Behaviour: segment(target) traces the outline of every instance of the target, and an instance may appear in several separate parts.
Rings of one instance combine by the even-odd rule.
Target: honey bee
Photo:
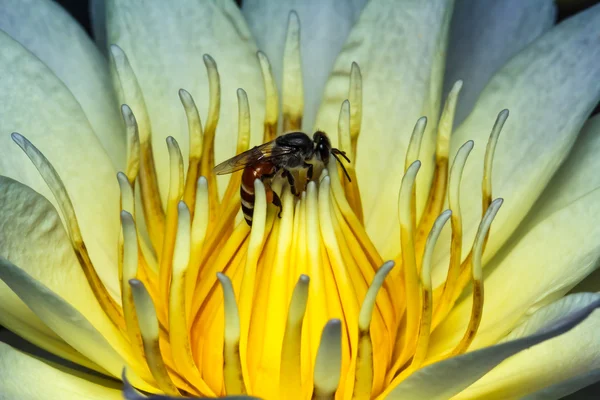
[[[291,132],[278,137],[274,140],[255,147],[221,163],[214,168],[214,172],[218,175],[232,173],[243,169],[240,190],[242,211],[246,222],[251,226],[255,199],[254,186],[254,180],[259,179],[264,183],[267,201],[279,207],[279,217],[282,210],[281,198],[271,189],[271,183],[273,179],[280,176],[288,181],[292,194],[297,196],[306,189],[307,182],[312,179],[315,167],[323,169],[328,164],[330,155],[333,155],[342,168],[349,182],[350,178],[339,157],[343,157],[346,161],[351,162],[344,152],[332,147],[329,139],[324,132],[318,131],[314,133],[312,140],[305,132]]]

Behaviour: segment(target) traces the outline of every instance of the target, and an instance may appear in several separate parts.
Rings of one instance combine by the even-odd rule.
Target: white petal
[[[426,399],[437,400],[448,399],[473,383],[504,360],[531,347],[556,337],[560,339],[574,331],[577,327],[586,324],[593,317],[592,324],[596,319],[598,312],[589,318],[588,317],[600,304],[599,300],[583,308],[545,326],[532,335],[475,351],[442,361],[423,368],[412,374],[393,389],[387,398],[407,400]],[[556,368],[552,364],[550,368]]]
[[[485,296],[483,318],[471,349],[483,347],[494,343],[509,331],[524,316],[562,296],[597,267],[596,262],[600,256],[600,178],[596,175],[600,165],[600,159],[596,156],[600,150],[600,124],[597,116],[588,125],[577,141],[572,152],[531,212],[507,244],[491,261],[485,270]],[[432,352],[437,353],[454,345],[463,333],[470,314],[471,300],[467,297],[459,302],[448,318],[434,333]]]
[[[73,338],[64,335],[65,330],[56,330],[56,318],[60,320],[67,318],[67,314],[49,320],[43,317],[58,311],[52,307],[71,313],[84,321],[97,336],[103,337],[116,348],[126,348],[123,336],[111,323],[94,296],[65,231],[55,210],[47,200],[29,188],[13,180],[0,176],[0,255],[4,261],[0,261],[0,277],[5,283],[0,283],[0,314],[10,314],[28,330],[33,330],[36,335],[44,334],[47,329],[44,324],[81,353],[106,368],[100,361],[104,355],[99,353],[96,360],[74,343]],[[19,271],[13,273],[28,274],[25,278],[12,276],[12,281],[6,281],[5,276],[15,269]],[[32,297],[25,298],[23,293],[13,287],[13,280],[22,287],[30,288],[25,294]],[[68,333],[73,330],[68,326],[79,323],[74,316],[70,323],[63,324]],[[36,286],[43,286],[46,293],[34,293]],[[41,315],[37,307],[50,307]],[[30,305],[32,301],[55,303]],[[68,347],[60,346],[68,356]],[[120,365],[114,372],[120,377]],[[46,338],[53,339],[54,335],[45,334]],[[14,333],[22,334],[18,326]],[[91,340],[88,338],[75,338],[79,340]],[[94,354],[101,350],[95,349]],[[33,319],[31,309],[35,314]]]
[[[249,0],[242,3],[242,11],[257,42],[258,47],[269,57],[278,87],[281,88],[283,68],[283,52],[289,12],[293,9],[298,14],[301,26],[301,47],[305,105],[305,112],[303,123],[305,129],[312,129],[327,79],[333,67],[335,60],[367,0],[307,0],[285,0],[276,2],[265,0]]]
[[[333,143],[337,143],[337,122],[341,104],[347,98],[351,64],[354,60],[359,64],[363,75],[364,110],[361,135],[358,140],[357,169],[358,181],[361,191],[367,231],[377,247],[385,257],[396,256],[399,239],[399,226],[397,212],[397,198],[404,167],[404,159],[411,132],[418,118],[425,115],[429,118],[428,128],[436,125],[439,108],[447,29],[452,9],[450,2],[442,0],[431,1],[409,0],[404,1],[384,0],[372,0],[366,5],[335,64],[332,74],[326,86],[324,99],[319,110],[316,126],[330,134]],[[425,162],[419,173],[419,207],[423,201],[423,182],[427,182],[431,175],[432,163]],[[433,153],[432,130],[424,138],[421,152],[423,160],[430,161]]]
[[[207,115],[209,94],[206,73],[202,56],[206,53],[211,55],[217,63],[221,78],[221,118],[217,129],[215,158],[217,163],[233,156],[235,152],[238,118],[236,89],[243,88],[248,92],[252,118],[252,144],[261,143],[263,134],[264,94],[261,72],[256,56],[257,49],[236,5],[229,1],[181,0],[176,3],[155,1],[151,6],[142,1],[107,0],[107,30],[108,44],[116,44],[125,50],[142,90],[151,121],[154,151],[161,193],[165,201],[168,187],[168,154],[165,138],[170,135],[178,141],[187,164],[188,144],[188,132],[186,116],[178,97],[178,90],[183,88],[192,94],[203,118]],[[225,192],[222,184],[220,190]]]
[[[21,352],[4,343],[0,343],[0,395],[1,399],[36,400],[108,400],[112,399],[117,400],[122,398],[120,390],[116,388],[114,382],[97,377],[92,377],[80,372],[70,373],[57,369],[42,361]],[[89,376],[89,380],[84,378]]]
[[[10,132],[17,131],[29,139],[51,162],[63,181],[72,200],[82,233],[91,257],[102,279],[113,293],[118,293],[116,247],[119,229],[119,191],[114,169],[109,158],[95,135],[79,104],[62,82],[39,60],[6,34],[0,31],[0,97],[0,174],[13,178],[31,187],[57,205],[49,189],[32,163],[11,139]]]
[[[457,104],[455,123],[456,127],[464,120],[472,109],[479,95],[492,76],[513,56],[550,28],[554,23],[556,11],[553,0],[536,0],[532,1],[510,0],[497,2],[462,0],[458,0],[455,5],[450,31],[444,88],[444,93],[448,93],[455,81],[461,80],[465,82]]]
[[[123,368],[127,366],[126,358],[129,363],[133,360],[129,344],[123,336],[111,344],[106,337],[91,324],[85,316],[55,293],[4,258],[0,256],[0,277],[32,310],[41,319],[62,338],[85,356],[104,368],[113,376],[119,377]],[[146,390],[157,390],[132,374],[137,386]],[[152,377],[148,374],[146,378],[152,381]],[[115,343],[116,349],[110,345]]]
[[[125,164],[125,137],[116,102],[112,92],[107,60],[100,53],[85,31],[78,25],[76,21],[55,2],[46,0],[25,0],[15,3],[9,0],[0,0],[0,28],[43,61],[54,74],[67,86],[81,106],[90,123],[116,168],[123,169]]]
[[[585,393],[597,393],[597,385],[593,386],[589,386],[600,381],[600,369],[596,369],[596,370],[585,373],[565,381],[556,384],[524,397],[523,400],[556,400],[560,399],[565,400],[576,400],[585,399]],[[583,393],[578,391],[583,389]]]
[[[569,332],[519,353],[503,362],[459,395],[454,399],[476,399],[480,398],[491,399],[522,398],[528,394],[528,399],[552,398],[556,399],[580,389],[585,382],[597,375],[600,367],[600,337],[596,334],[600,328],[600,312],[594,312],[591,316]],[[591,304],[600,300],[600,294],[587,293],[568,296],[539,310],[517,327],[506,339],[509,341],[529,336],[551,321],[564,317]],[[571,378],[575,381],[567,383]],[[589,373],[593,376],[583,376]]]
[[[452,140],[451,155],[467,140],[474,139],[476,144],[465,169],[461,190],[461,206],[464,222],[463,254],[467,254],[481,216],[481,186],[485,145],[497,113],[504,108],[510,109],[510,115],[505,125],[495,152],[492,181],[493,196],[505,198],[503,207],[494,222],[484,257],[484,262],[489,259],[508,238],[532,206],[568,153],[586,119],[600,98],[600,42],[592,39],[600,34],[600,6],[596,6],[561,23],[533,43],[513,58],[496,74],[485,88],[472,113],[459,128]]]

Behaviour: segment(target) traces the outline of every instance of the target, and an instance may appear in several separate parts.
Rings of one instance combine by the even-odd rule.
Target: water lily
[[[110,0],[93,3],[98,48],[58,5],[50,1],[30,0],[3,7],[0,16],[0,278],[0,323],[29,342],[67,361],[56,363],[0,342],[0,393],[14,399],[128,399],[249,395],[264,398],[351,398],[454,399],[559,398],[599,379],[599,294],[568,292],[595,270],[600,253],[599,117],[587,119],[600,98],[600,5],[553,26],[555,7],[549,0],[499,2],[434,0],[293,2],[246,1],[240,9],[230,1],[139,2]],[[282,212],[268,202],[268,181],[256,180],[252,228],[240,217],[240,173],[216,178],[213,165],[288,131],[322,129],[349,158],[347,179],[332,159],[296,197],[281,178],[271,182],[283,201]]]

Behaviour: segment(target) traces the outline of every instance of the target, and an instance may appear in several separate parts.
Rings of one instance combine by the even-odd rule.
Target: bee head
[[[333,155],[336,160],[342,168],[348,180],[351,181],[350,177],[343,164],[338,156],[343,157],[346,161],[350,162],[350,161],[344,152],[336,148],[332,148],[331,143],[329,139],[325,133],[321,131],[316,131],[313,136],[313,140],[315,144],[315,151],[318,156],[323,163],[327,166],[329,162],[329,158],[330,154]]]

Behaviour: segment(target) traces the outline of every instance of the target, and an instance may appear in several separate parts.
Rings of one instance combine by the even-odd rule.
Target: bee
[[[330,155],[333,155],[342,168],[349,181],[349,176],[339,157],[343,157],[346,161],[351,162],[344,152],[332,147],[329,139],[325,133],[321,131],[314,132],[312,140],[305,132],[292,132],[279,136],[274,140],[255,147],[221,163],[214,168],[214,172],[218,175],[229,174],[243,169],[240,190],[242,211],[246,222],[251,226],[255,199],[254,186],[254,181],[259,178],[265,186],[267,201],[279,207],[279,216],[281,216],[282,206],[280,197],[271,189],[272,180],[279,176],[288,180],[292,194],[297,196],[306,189],[307,182],[312,179],[316,167],[322,169],[328,164]]]

